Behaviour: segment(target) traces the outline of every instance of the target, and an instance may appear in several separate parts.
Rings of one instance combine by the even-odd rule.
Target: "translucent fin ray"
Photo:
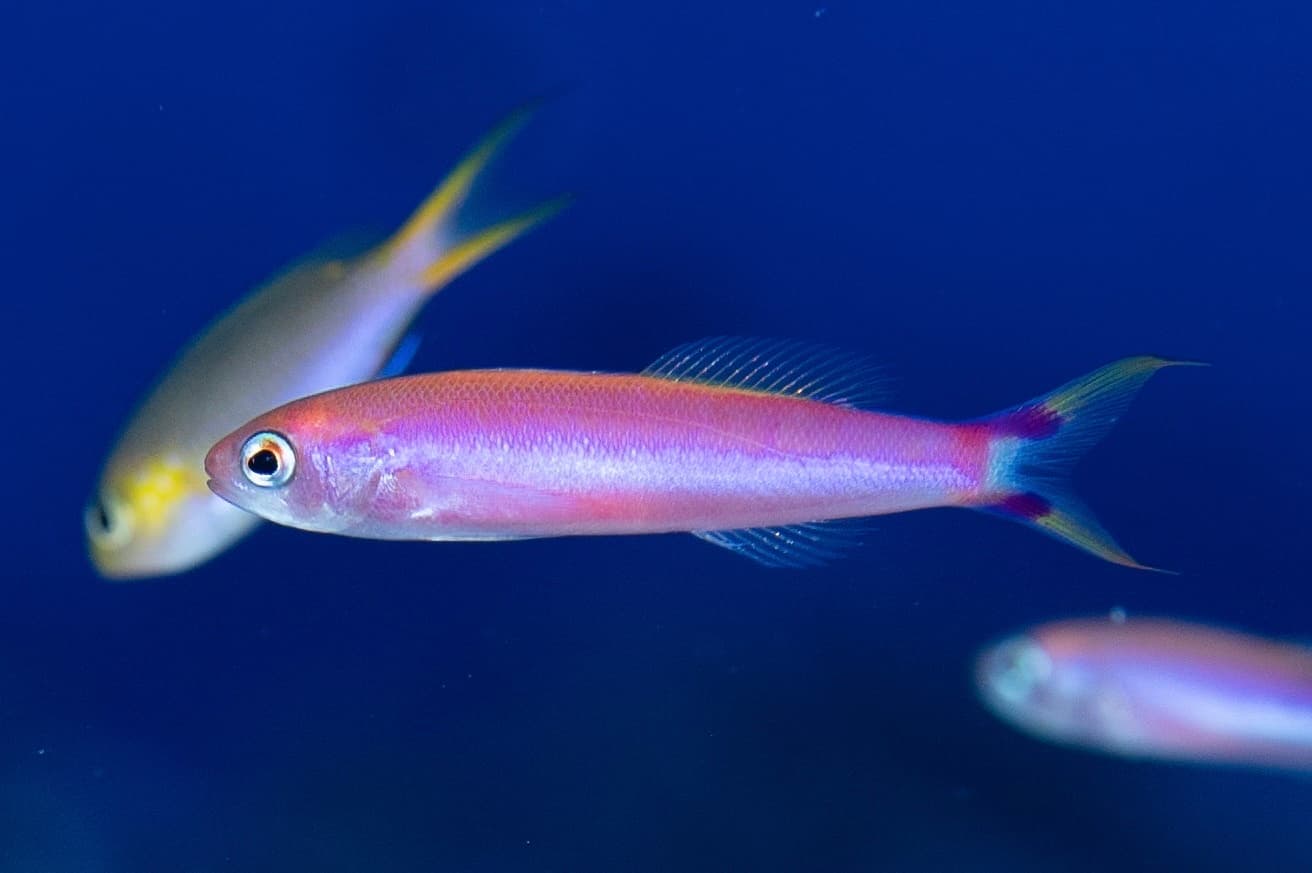
[[[862,355],[804,342],[787,340],[729,337],[713,337],[681,345],[664,354],[643,370],[643,374],[663,379],[733,387],[766,393],[794,396],[855,408],[872,408],[885,398],[879,369]]]
[[[765,566],[777,568],[800,568],[820,566],[842,556],[846,551],[859,545],[868,528],[845,521],[832,522],[815,522],[786,526],[725,531],[693,531],[694,535],[705,541],[749,558]]]

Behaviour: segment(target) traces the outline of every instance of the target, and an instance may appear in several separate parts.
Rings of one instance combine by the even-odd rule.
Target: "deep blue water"
[[[1127,762],[1041,745],[997,722],[974,701],[968,663],[979,645],[1035,621],[1119,608],[1211,620],[1281,637],[1312,637],[1307,545],[1312,179],[1312,12],[1302,3],[1137,4],[788,2],[699,4],[346,2],[19,4],[3,13],[4,239],[5,604],[0,613],[0,871],[586,871],[1312,869],[1312,781],[1264,773]],[[357,542],[268,528],[198,571],[167,581],[116,586],[97,579],[82,552],[81,510],[108,445],[149,383],[191,333],[273,271],[331,235],[396,224],[474,139],[513,105],[542,92],[558,93],[499,164],[478,202],[495,215],[567,189],[579,195],[569,212],[460,279],[424,313],[417,369],[512,365],[635,370],[672,345],[707,334],[791,336],[864,351],[889,367],[897,409],[942,417],[976,415],[1025,399],[1123,354],[1152,353],[1210,360],[1212,370],[1164,373],[1080,471],[1080,489],[1136,556],[1183,571],[1173,578],[1108,566],[1013,524],[948,510],[885,518],[861,552],[818,571],[770,571],[685,536],[436,545]]]

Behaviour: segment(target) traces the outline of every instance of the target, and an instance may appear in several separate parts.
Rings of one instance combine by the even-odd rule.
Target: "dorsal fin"
[[[862,355],[804,342],[789,340],[725,337],[713,337],[684,344],[667,352],[642,371],[644,375],[673,380],[725,386],[800,397],[856,408],[870,408],[885,398],[878,368]]]

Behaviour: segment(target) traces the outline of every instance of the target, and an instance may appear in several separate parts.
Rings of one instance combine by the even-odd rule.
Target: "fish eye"
[[[96,546],[103,548],[114,548],[124,545],[131,537],[131,527],[126,513],[122,511],[122,507],[114,500],[101,496],[93,500],[84,510],[84,524],[87,535]]]
[[[278,433],[267,431],[252,435],[243,445],[241,454],[242,470],[247,480],[258,487],[267,488],[280,487],[290,481],[295,470],[296,461],[295,452],[287,439]]]

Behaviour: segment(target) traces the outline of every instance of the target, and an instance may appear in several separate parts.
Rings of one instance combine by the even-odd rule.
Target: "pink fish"
[[[1042,739],[1126,756],[1312,770],[1312,650],[1231,631],[1163,619],[1062,621],[1046,624],[985,649],[977,663],[977,683],[985,703],[1000,717]]]
[[[825,521],[936,507],[976,507],[1017,519],[1112,562],[1139,568],[1063,486],[1064,473],[1080,453],[1105,433],[1150,375],[1173,362],[1151,357],[1126,358],[1023,406],[979,420],[947,423],[869,410],[859,363],[786,342],[716,339],[679,347],[639,374],[496,370],[438,373],[379,381],[300,399],[258,417],[214,445],[205,462],[211,489],[221,497],[265,519],[302,529],[368,538],[406,540],[500,540],[548,536],[688,532],[771,565],[802,565],[833,556],[849,535]]]

